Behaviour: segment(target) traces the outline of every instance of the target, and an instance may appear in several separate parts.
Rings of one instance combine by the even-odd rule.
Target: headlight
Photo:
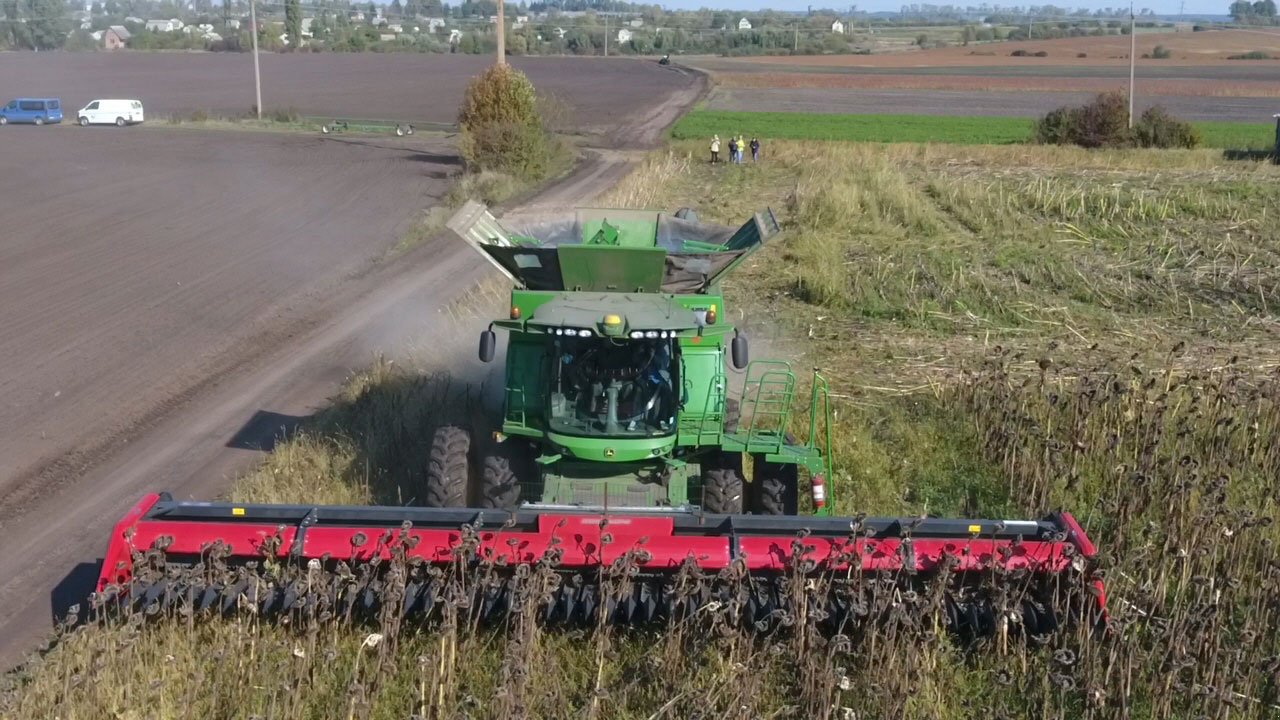
[[[635,339],[642,339],[644,336],[644,332],[639,330],[630,332],[630,338]]]
[[[650,330],[645,332],[645,337],[651,339],[655,339],[659,336],[657,331]]]
[[[556,328],[552,331],[555,335],[559,336],[564,334],[564,332],[562,328]]]
[[[592,331],[585,329],[581,329],[577,331],[577,335],[584,338],[589,337],[593,335]]]

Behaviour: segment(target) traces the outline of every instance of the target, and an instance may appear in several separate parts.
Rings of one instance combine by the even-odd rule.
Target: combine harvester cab
[[[499,622],[529,597],[528,584],[544,574],[539,611],[547,623],[646,623],[688,618],[711,607],[732,623],[767,628],[787,624],[797,606],[829,632],[850,632],[860,623],[893,620],[916,603],[933,624],[965,636],[1051,633],[1066,621],[1101,622],[1104,590],[1091,569],[1096,550],[1075,518],[1063,512],[1028,521],[830,517],[830,411],[826,382],[815,370],[805,407],[796,416],[797,378],[785,362],[748,360],[747,339],[729,323],[719,280],[780,232],[772,212],[759,212],[737,229],[651,211],[589,209],[504,227],[480,204],[467,203],[447,226],[514,282],[509,313],[480,334],[479,357],[485,363],[497,359],[497,328],[506,332],[503,409],[486,427],[441,426],[435,433],[419,507],[329,507],[177,502],[163,494],[146,497],[113,532],[98,586],[99,603],[229,612],[250,603],[259,612],[381,613],[439,614],[441,597],[468,596],[463,605],[479,620]],[[730,392],[730,370],[742,375],[740,392]],[[465,581],[478,570],[485,582]]]

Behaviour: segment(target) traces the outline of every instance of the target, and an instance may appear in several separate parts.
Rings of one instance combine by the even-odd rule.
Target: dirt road
[[[57,407],[59,387],[73,388],[97,404],[65,403],[73,411],[48,424],[55,436],[111,417],[111,403],[144,392],[151,399],[173,392],[102,446],[56,456],[43,474],[28,475],[0,506],[4,552],[0,554],[0,668],[12,666],[47,632],[53,614],[91,589],[111,525],[144,492],[165,489],[177,497],[209,499],[224,491],[235,472],[261,455],[248,437],[270,433],[282,422],[314,412],[353,368],[362,366],[404,328],[427,333],[436,310],[491,271],[464,248],[437,237],[389,263],[371,263],[365,254],[381,254],[408,212],[385,207],[415,193],[419,207],[431,204],[438,157],[414,160],[402,149],[378,140],[361,150],[383,164],[412,163],[427,177],[411,182],[357,175],[307,178],[305,189],[314,195],[273,187],[267,167],[255,166],[247,156],[237,160],[265,175],[256,179],[251,172],[212,184],[169,180],[190,201],[180,209],[167,209],[160,200],[173,190],[151,183],[119,191],[117,198],[146,198],[157,210],[151,220],[167,228],[160,240],[117,259],[104,244],[95,264],[113,277],[120,296],[138,300],[114,311],[90,300],[79,288],[95,280],[92,266],[57,287],[82,302],[66,301],[59,312],[15,296],[17,305],[43,315],[24,336],[47,337],[48,349],[24,354],[22,338],[2,338],[26,372],[39,373],[46,359],[66,358],[59,372],[72,383],[32,383],[17,371],[5,388],[39,388],[31,401],[11,414],[28,441],[37,430],[21,423],[35,407]],[[576,172],[529,201],[528,205],[575,205],[610,186],[628,170],[636,155],[628,150],[592,151]],[[642,115],[615,127],[617,142],[656,142],[664,127],[699,97],[701,85],[695,76],[684,90],[659,99]],[[77,254],[74,241],[48,256],[35,240],[23,241],[33,269],[10,275],[7,254],[1,284],[22,282],[23,292],[39,293],[44,283],[23,279],[33,272],[45,272],[46,283],[59,282],[56,261]],[[179,370],[166,370],[152,354],[190,351],[202,338],[218,340],[227,350]],[[313,281],[307,290],[279,303],[274,315],[266,310],[260,289],[294,281],[294,274],[327,273],[328,282]],[[216,270],[198,289],[205,294],[177,305],[185,262]],[[96,214],[69,196],[43,210],[50,218],[74,217],[91,226]],[[347,256],[361,258],[344,275],[325,248],[341,246],[345,237]],[[108,378],[96,375],[100,351],[124,347]],[[208,140],[215,146],[201,162],[220,163],[221,142],[241,142],[239,132]],[[268,167],[291,162],[267,148],[256,148]],[[294,138],[320,157],[330,145],[308,138]],[[227,205],[215,202],[221,193],[243,193],[241,201]],[[84,135],[77,129],[47,129],[47,137]],[[193,243],[184,228],[214,226]],[[289,235],[282,247],[261,248],[278,234]],[[204,204],[219,208],[217,218],[200,216]],[[138,142],[153,141],[161,132],[137,133]],[[257,221],[272,229],[272,234],[257,234]],[[282,262],[302,264],[297,270],[276,268]],[[241,215],[258,220],[237,225]],[[285,209],[268,213],[272,202]]]

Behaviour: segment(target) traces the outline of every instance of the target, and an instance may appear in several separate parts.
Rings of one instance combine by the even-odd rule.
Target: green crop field
[[[425,624],[389,611],[373,622],[300,611],[283,623],[244,610],[213,618],[176,605],[93,622],[57,636],[40,659],[0,679],[0,718],[341,718],[353,719],[556,718],[723,718],[1105,720],[1274,719],[1280,705],[1280,522],[1280,445],[1280,340],[1280,166],[1227,160],[1219,151],[1089,151],[1073,147],[771,142],[764,162],[743,167],[709,164],[701,137],[657,151],[597,204],[608,207],[695,208],[705,220],[730,223],[766,206],[775,210],[785,232],[726,279],[726,314],[752,338],[754,355],[823,368],[836,400],[831,487],[839,514],[1035,517],[1053,508],[1075,512],[1101,549],[1111,623],[1106,634],[1079,624],[1048,637],[999,636],[971,642],[939,632],[947,578],[921,577],[922,592],[904,593],[833,635],[794,615],[764,636],[726,621],[724,607],[658,629],[548,628],[538,621],[536,592],[504,628],[475,627],[466,605],[443,593],[444,622]],[[431,428],[472,410],[473,387],[440,374],[443,358],[414,355],[358,373],[328,408],[235,485],[233,496],[244,501],[399,504],[418,493]],[[503,287],[448,310],[466,347],[489,319],[505,311]],[[794,584],[801,595],[831,579],[823,576]],[[992,569],[992,581],[1022,582]]]
[[[1028,142],[1034,121],[1030,118],[905,115],[864,115],[706,110],[695,110],[680,120],[671,131],[675,139],[699,139],[718,134],[723,138],[739,133],[764,139],[825,140],[897,143],[1008,144]],[[1219,149],[1261,149],[1273,147],[1275,138],[1274,125],[1233,122],[1195,122],[1194,126],[1202,133],[1204,147]]]

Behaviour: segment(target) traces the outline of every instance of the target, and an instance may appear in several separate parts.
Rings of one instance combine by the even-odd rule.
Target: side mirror
[[[747,338],[739,334],[735,334],[731,342],[731,362],[734,368],[738,370],[745,369],[749,362],[749,352]]]
[[[481,333],[480,339],[478,356],[481,362],[488,363],[494,359],[496,343],[496,337],[493,330],[486,330]]]

